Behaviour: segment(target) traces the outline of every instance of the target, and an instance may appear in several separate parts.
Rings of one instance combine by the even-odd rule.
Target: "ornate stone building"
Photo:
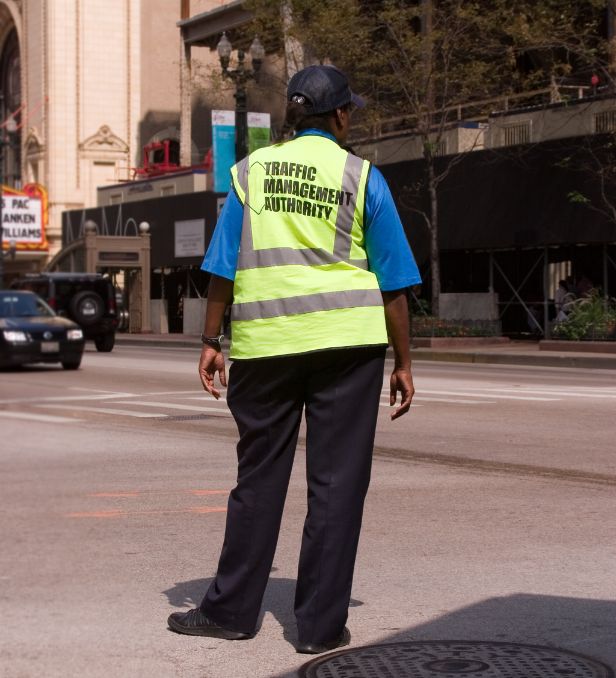
[[[1,112],[4,184],[16,188],[32,182],[40,184],[48,191],[49,203],[47,238],[49,251],[18,251],[16,258],[5,262],[8,274],[38,269],[61,247],[61,213],[65,210],[96,205],[96,187],[130,178],[132,169],[140,165],[142,146],[153,139],[168,138],[179,140],[180,100],[180,37],[177,25],[181,15],[181,0],[0,0],[0,92],[3,96]],[[193,11],[206,11],[223,4],[216,0],[193,0]],[[193,143],[193,156],[199,157],[203,149]],[[7,134],[9,120],[17,124],[17,130]]]

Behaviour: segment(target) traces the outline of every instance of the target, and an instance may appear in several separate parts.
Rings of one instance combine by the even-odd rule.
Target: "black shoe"
[[[254,634],[233,631],[224,628],[220,626],[207,617],[199,608],[195,608],[183,613],[177,612],[170,615],[168,619],[168,625],[170,629],[178,633],[190,635],[211,637],[229,640],[243,640],[252,638]]]
[[[318,654],[348,645],[351,639],[351,635],[349,630],[346,626],[341,635],[336,639],[332,641],[323,643],[300,643],[296,648],[297,653],[310,654]]]

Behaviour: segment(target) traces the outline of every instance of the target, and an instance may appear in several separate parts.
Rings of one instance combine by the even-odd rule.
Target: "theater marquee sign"
[[[48,207],[46,190],[40,184],[28,184],[20,191],[4,186],[2,192],[2,208],[3,248],[8,249],[13,241],[18,251],[48,251],[48,245],[46,235],[46,229],[48,218]]]

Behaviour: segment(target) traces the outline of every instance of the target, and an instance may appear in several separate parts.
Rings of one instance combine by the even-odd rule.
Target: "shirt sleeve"
[[[391,291],[404,288],[421,283],[421,277],[389,188],[383,175],[376,167],[372,166],[367,187],[365,214],[365,244],[368,260],[369,270],[375,274],[381,291]]]
[[[241,237],[243,216],[243,207],[235,192],[231,190],[226,199],[217,222],[212,238],[202,263],[201,269],[215,275],[231,280],[235,279]]]

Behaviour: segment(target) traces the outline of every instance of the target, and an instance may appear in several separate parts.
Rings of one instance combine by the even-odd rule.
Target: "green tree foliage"
[[[600,71],[607,78],[611,72],[609,47],[601,32],[605,33],[607,0],[400,0],[285,0],[293,18],[292,26],[283,27],[279,4],[273,0],[247,0],[247,7],[253,10],[257,26],[270,44],[284,44],[284,37],[292,37],[304,44],[306,63],[334,63],[349,74],[355,90],[368,99],[370,105],[357,122],[367,131],[380,121],[403,116],[406,124],[420,138],[426,169],[426,182],[420,187],[408,187],[406,199],[412,201],[430,233],[431,248],[432,312],[437,315],[440,284],[438,245],[438,187],[454,164],[461,161],[462,155],[451,156],[445,161],[435,162],[443,136],[448,129],[456,124],[462,107],[465,117],[484,117],[494,106],[494,99],[548,85],[577,71]],[[419,199],[416,188],[421,190],[424,199]]]
[[[606,299],[598,290],[593,290],[589,296],[575,300],[570,306],[568,315],[566,320],[555,325],[553,332],[554,337],[558,338],[578,341],[583,340],[616,340],[616,299]]]

